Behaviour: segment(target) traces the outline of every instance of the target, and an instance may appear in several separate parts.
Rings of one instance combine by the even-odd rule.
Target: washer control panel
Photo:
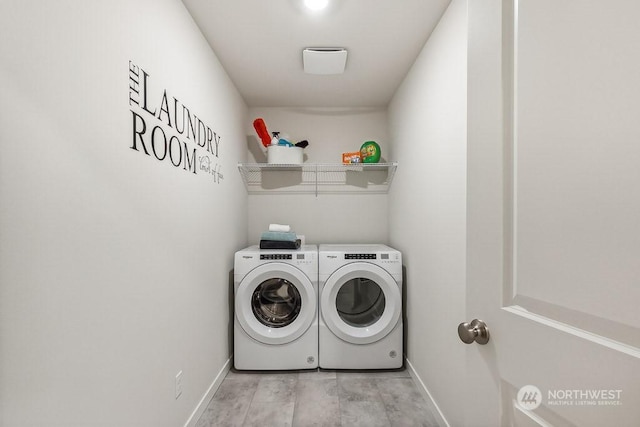
[[[260,253],[259,259],[263,261],[291,261],[295,265],[299,265],[299,266],[312,264],[316,259],[316,253]]]
[[[293,259],[292,254],[274,253],[276,254],[260,254],[260,260],[291,260]],[[297,254],[298,256],[302,256],[304,260],[304,255],[302,254]]]

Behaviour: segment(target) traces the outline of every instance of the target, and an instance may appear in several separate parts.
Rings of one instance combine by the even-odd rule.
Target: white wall
[[[467,6],[465,0],[453,0],[390,104],[389,117],[393,155],[400,164],[389,196],[390,244],[402,251],[406,268],[407,306],[407,357],[452,427],[464,424],[464,413],[460,409],[464,381],[465,351],[456,334],[457,325],[465,319],[466,181],[466,104]]]
[[[305,235],[307,243],[388,243],[388,207],[386,194],[373,195],[369,194],[309,195],[287,195],[259,194],[249,196],[248,244],[258,244],[261,232],[267,230],[270,223],[290,224],[297,233]],[[246,130],[250,161],[266,162],[266,155],[260,151],[259,140],[251,124],[256,117],[263,117],[269,131],[278,131],[289,134],[294,143],[304,139],[309,140],[309,146],[304,150],[306,163],[341,163],[343,152],[358,151],[364,141],[373,140],[380,145],[383,159],[392,160],[389,156],[387,117],[385,109],[332,109],[254,108],[249,110],[250,118]]]
[[[247,108],[179,0],[125,0],[91,1],[69,0],[58,2],[3,1],[0,5],[0,281],[0,426],[177,426],[185,423],[229,358],[229,277],[234,252],[246,243],[247,198],[235,165],[246,157],[245,130]],[[129,60],[149,73],[147,90],[149,109],[158,108],[165,88],[172,104],[174,96],[221,137],[218,157],[208,154],[224,177],[219,182],[199,168],[194,173],[133,148],[133,110],[143,116],[149,131],[158,124],[169,136],[176,135],[201,157],[207,152],[130,101]],[[174,399],[174,377],[183,370],[183,395]]]

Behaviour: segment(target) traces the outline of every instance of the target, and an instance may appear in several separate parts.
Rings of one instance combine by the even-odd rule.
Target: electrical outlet
[[[182,393],[182,381],[183,373],[184,372],[180,371],[176,374],[175,379],[175,399],[178,399]]]

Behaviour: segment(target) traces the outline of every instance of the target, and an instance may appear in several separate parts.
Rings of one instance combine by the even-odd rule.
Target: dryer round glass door
[[[382,290],[374,280],[360,277],[349,280],[342,284],[336,296],[336,305],[337,313],[344,322],[353,327],[367,327],[377,322],[382,316],[384,312],[386,299]]]
[[[288,264],[275,262],[261,265],[249,272],[236,287],[235,296],[235,316],[244,331],[250,336],[260,342],[275,345],[289,343],[303,335],[309,328],[317,317],[317,302],[316,289],[310,279],[300,269]]]
[[[341,267],[331,274],[321,289],[320,302],[320,309],[324,322],[333,334],[347,342],[358,344],[366,344],[378,341],[390,333],[400,320],[402,309],[402,304],[400,287],[393,277],[384,269],[376,265],[364,262],[355,262]]]

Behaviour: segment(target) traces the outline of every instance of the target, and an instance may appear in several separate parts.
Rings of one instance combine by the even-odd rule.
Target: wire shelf
[[[238,167],[244,183],[249,194],[316,194],[366,193],[371,194],[384,194],[388,192],[397,167],[397,162],[369,164],[362,163],[356,164],[315,163],[291,164],[239,163]]]

